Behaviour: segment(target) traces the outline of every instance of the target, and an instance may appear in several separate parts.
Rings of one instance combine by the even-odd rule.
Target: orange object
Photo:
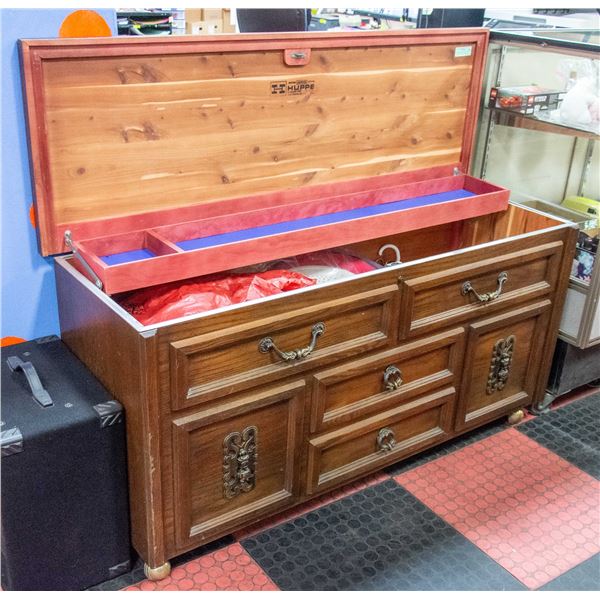
[[[29,212],[29,217],[31,224],[35,229],[36,227],[36,222],[34,206],[33,203],[30,207]]]
[[[62,23],[59,32],[59,37],[64,38],[87,37],[109,37],[113,35],[110,27],[104,18],[96,12],[91,10],[77,10],[66,17]]]
[[[3,347],[25,342],[26,340],[22,338],[13,336],[7,336],[0,338],[0,346]]]

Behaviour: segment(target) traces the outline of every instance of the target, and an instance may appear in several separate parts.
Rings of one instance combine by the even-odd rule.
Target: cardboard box
[[[223,9],[219,8],[206,8],[201,10],[203,11],[202,19],[206,21],[223,21]]]
[[[236,33],[235,14],[234,12],[233,14],[231,9],[223,9],[223,33]]]
[[[222,21],[204,21],[186,22],[186,33],[193,35],[200,35],[215,34],[222,33]]]
[[[522,114],[534,114],[540,111],[556,109],[564,97],[565,92],[541,87],[534,85],[518,86],[503,88],[499,88],[493,87],[490,92],[489,108],[498,108],[518,112]]]
[[[197,21],[203,21],[203,10],[198,8],[185,8],[185,18],[186,22],[191,23]]]

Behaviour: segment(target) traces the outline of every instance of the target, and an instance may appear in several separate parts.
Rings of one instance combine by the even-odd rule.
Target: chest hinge
[[[100,289],[102,289],[103,285],[101,281],[88,263],[81,255],[76,248],[73,243],[71,232],[70,230],[66,230],[64,235],[65,243],[69,248],[72,252],[74,256],[81,264],[92,279],[93,283]]]

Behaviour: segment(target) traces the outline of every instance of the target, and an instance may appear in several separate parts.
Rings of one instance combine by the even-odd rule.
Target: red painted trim
[[[317,34],[309,32],[265,33],[207,36],[191,36],[156,39],[130,37],[53,39],[21,40],[22,44],[27,46],[44,58],[57,58],[73,56],[73,50],[77,57],[107,56],[121,54],[135,55],[188,53],[197,52],[219,52],[242,49],[247,50],[300,48],[319,48],[364,45],[364,40],[369,40],[369,45],[393,45],[447,43],[449,34],[458,43],[477,42],[478,38],[487,40],[489,33],[485,28],[459,28],[455,29],[434,29],[350,32],[321,32]]]
[[[409,172],[324,184],[249,196],[233,198],[207,203],[138,214],[122,217],[62,225],[56,228],[56,238],[64,239],[64,231],[70,229],[74,240],[79,241],[129,233],[136,230],[151,229],[161,231],[168,231],[168,226],[206,219],[212,219],[224,216],[286,207],[295,204],[314,201],[321,203],[327,198],[369,194],[371,199],[376,199],[380,189],[393,188],[397,191],[399,186],[420,182],[426,182],[450,176],[455,165],[422,169]]]
[[[489,30],[485,30],[485,34],[483,38],[479,39],[475,42],[475,55],[471,77],[471,82],[464,129],[461,147],[461,171],[465,173],[469,172],[475,140],[476,128],[480,108],[483,79],[489,36]]]
[[[136,232],[121,236],[89,240],[76,244],[82,255],[88,260],[103,283],[106,293],[111,294],[206,274],[210,274],[275,259],[359,242],[371,239],[450,222],[454,222],[503,210],[507,207],[509,192],[499,187],[465,176],[454,178],[465,187],[479,196],[408,209],[400,212],[366,217],[350,221],[326,225],[213,247],[163,255],[154,258],[111,266],[105,265],[94,252],[101,248],[101,255],[135,248],[131,244],[137,239],[142,240],[145,232]],[[453,177],[436,181],[437,191],[457,189]],[[226,231],[231,229],[232,222],[218,224]],[[225,220],[235,219],[235,215],[229,215]],[[244,220],[244,227],[254,226]]]
[[[29,164],[33,184],[35,220],[37,225],[36,234],[41,254],[46,255],[51,254],[55,245],[55,226],[52,195],[50,191],[50,184],[47,180],[49,165],[44,112],[43,77],[41,58],[30,52],[27,44],[20,44],[20,62],[23,96],[25,100],[25,108]],[[60,242],[64,245],[64,231]]]
[[[153,232],[161,236],[163,240],[174,242],[266,225],[348,210],[452,190],[461,189],[465,181],[465,176],[452,176],[438,179],[416,182],[402,186],[389,187],[341,196],[323,197],[314,200],[292,203],[285,203],[271,207],[231,212],[215,217],[177,223],[153,229]],[[129,232],[114,236],[105,236],[85,240],[86,247],[100,255],[111,254],[141,248],[141,231]],[[240,204],[238,208],[243,208],[245,204]]]

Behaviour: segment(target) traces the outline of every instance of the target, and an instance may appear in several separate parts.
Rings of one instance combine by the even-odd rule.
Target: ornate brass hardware
[[[224,454],[223,471],[224,498],[233,498],[242,493],[251,491],[255,487],[257,452],[257,426],[248,426],[241,432],[231,432],[224,438],[223,445]]]
[[[402,377],[401,371],[395,365],[390,365],[385,369],[383,377],[384,387],[385,391],[395,391],[399,389],[403,382]]]
[[[325,332],[325,324],[321,322],[314,324],[311,330],[311,339],[310,343],[307,347],[289,351],[280,351],[271,337],[262,338],[259,343],[259,352],[266,353],[272,350],[284,361],[288,362],[305,358],[313,352],[316,346],[317,338]]]
[[[469,281],[465,282],[462,287],[462,295],[468,295],[471,291],[480,302],[485,303],[489,302],[498,298],[502,292],[503,284],[507,281],[508,277],[507,272],[501,272],[498,276],[497,280],[498,286],[494,292],[490,292],[482,294],[477,293],[474,289]]]
[[[493,350],[486,390],[487,394],[491,394],[499,390],[503,389],[508,378],[513,356],[516,339],[513,334],[505,339],[501,339],[496,342]]]
[[[377,437],[377,446],[379,450],[387,452],[392,451],[396,443],[395,436],[394,432],[388,428],[383,428],[379,430]]]

